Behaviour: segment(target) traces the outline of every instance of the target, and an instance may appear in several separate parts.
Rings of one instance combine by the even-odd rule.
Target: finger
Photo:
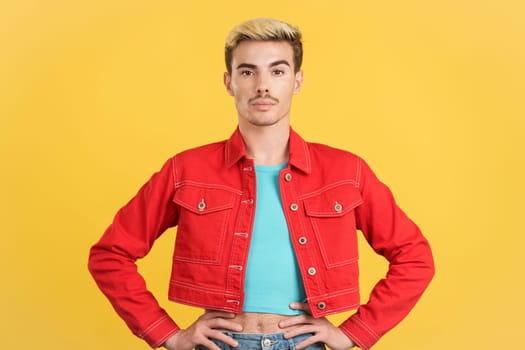
[[[229,319],[235,317],[235,315],[236,314],[227,312],[219,311],[206,311],[202,316],[201,314],[200,319],[204,319],[223,318]]]
[[[296,345],[295,349],[299,350],[307,347],[316,343],[320,341],[316,336],[313,336],[308,338]]]
[[[303,326],[297,327],[292,329],[292,330],[286,332],[284,335],[285,338],[288,339],[295,337],[299,335],[308,334],[315,334],[318,330],[318,328],[314,325],[305,325]]]
[[[236,347],[240,344],[236,340],[220,331],[215,331],[214,329],[214,331],[210,333],[209,338],[215,339],[233,347]]]
[[[291,309],[304,311],[308,313],[309,314],[311,314],[311,310],[308,304],[307,303],[297,302],[291,302],[289,306]]]
[[[206,349],[211,350],[221,350],[219,346],[218,346],[212,341],[208,339],[204,339],[199,345],[201,345],[205,347]]]
[[[212,329],[221,329],[239,332],[242,331],[242,327],[240,324],[221,318],[212,318],[214,319],[207,320],[206,323],[207,327],[211,328]]]
[[[279,327],[281,328],[285,328],[297,325],[305,324],[309,324],[313,322],[314,319],[311,316],[307,315],[297,315],[299,316],[294,316],[284,319],[279,322]]]

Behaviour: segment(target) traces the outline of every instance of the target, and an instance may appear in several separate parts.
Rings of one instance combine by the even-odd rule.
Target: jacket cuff
[[[155,322],[140,334],[137,335],[144,340],[153,348],[157,348],[162,346],[168,338],[177,333],[180,329],[174,321],[168,316],[165,316]]]
[[[366,350],[370,349],[380,338],[370,327],[361,320],[357,314],[355,314],[348,319],[338,327],[360,348]]]

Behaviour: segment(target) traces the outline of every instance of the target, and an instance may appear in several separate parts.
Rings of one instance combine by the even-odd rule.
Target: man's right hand
[[[235,332],[242,332],[242,326],[228,319],[235,318],[235,314],[217,311],[210,311],[199,317],[189,328],[179,331],[168,339],[163,345],[167,350],[191,350],[198,345],[202,345],[211,350],[221,350],[210,339],[218,340],[233,347],[237,347],[239,343],[219,330],[227,330]]]

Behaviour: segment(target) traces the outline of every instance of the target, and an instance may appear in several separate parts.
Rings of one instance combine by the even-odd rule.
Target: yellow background
[[[222,87],[223,41],[228,30],[239,21],[258,16],[278,17],[300,26],[305,36],[305,83],[293,106],[292,124],[305,138],[347,149],[363,156],[395,193],[400,204],[423,229],[435,252],[437,275],[423,298],[408,318],[381,340],[375,349],[476,349],[509,348],[523,344],[525,306],[523,288],[525,112],[525,6],[521,0],[361,1],[120,1],[114,0],[70,1],[2,0],[0,4],[0,208],[1,230],[0,349],[147,349],[147,344],[132,336],[96,287],[86,269],[88,248],[97,240],[116,212],[166,159],[182,149],[228,137],[237,123],[233,102]],[[176,231],[170,230],[139,265],[160,302],[181,325],[186,326],[200,311],[166,301],[171,248]],[[362,245],[361,260],[363,296],[384,272],[386,265]]]

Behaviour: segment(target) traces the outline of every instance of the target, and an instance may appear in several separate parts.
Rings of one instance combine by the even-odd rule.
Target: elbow
[[[435,275],[436,272],[434,260],[433,260],[432,256],[431,256],[429,264],[429,270],[428,275],[429,283],[432,280]]]
[[[95,246],[94,246],[90,248],[88,256],[87,264],[87,268],[91,275],[95,276],[98,264],[98,258],[97,250]]]
[[[436,271],[435,263],[434,260],[432,252],[430,248],[427,244],[427,248],[425,254],[422,256],[421,261],[421,269],[420,267],[421,274],[420,276],[429,284],[435,275]]]
[[[92,277],[96,280],[99,278],[101,274],[105,274],[108,269],[108,260],[107,253],[104,248],[97,245],[95,245],[90,248],[87,261],[87,268]]]

